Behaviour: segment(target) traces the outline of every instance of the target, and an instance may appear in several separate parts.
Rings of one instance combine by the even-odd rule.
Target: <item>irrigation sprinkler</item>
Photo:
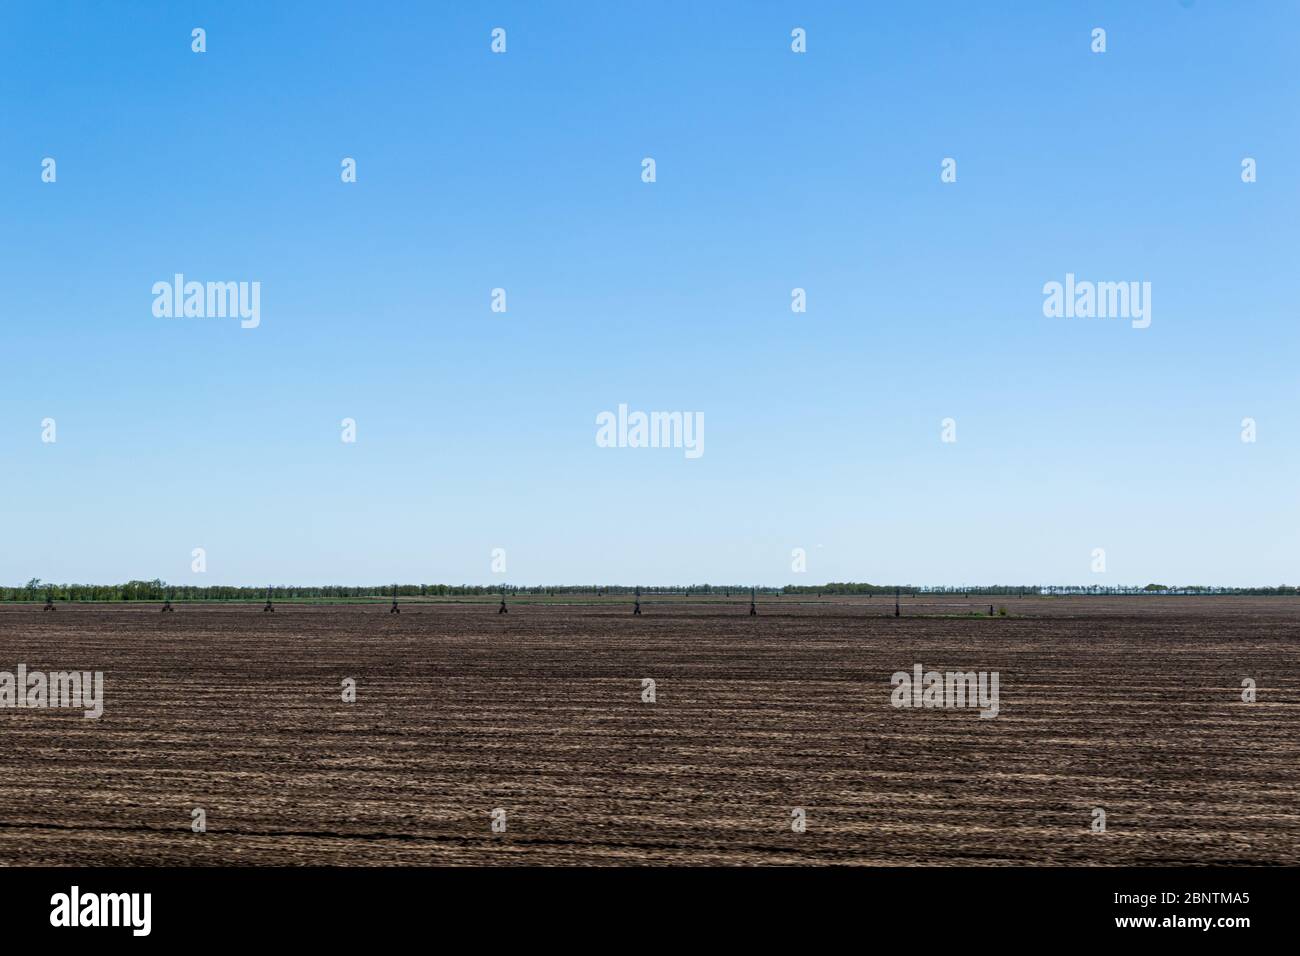
[[[398,586],[395,582],[393,590],[393,598],[390,610],[390,614],[400,614],[400,610],[397,599],[398,590]]]
[[[272,601],[272,587],[268,586],[266,603],[263,609],[263,613],[270,612],[274,612],[274,609]]]
[[[52,591],[47,591],[47,595],[46,602],[43,608],[43,611],[48,612],[57,610],[53,602]]]
[[[498,614],[504,614],[508,613],[505,596],[505,587],[503,586],[501,590],[501,602],[498,610]]]
[[[641,588],[637,586],[634,606],[633,610],[633,614],[638,616],[642,614],[640,599]]]
[[[756,601],[756,589],[751,588],[751,601],[749,609],[749,616],[757,616]]]

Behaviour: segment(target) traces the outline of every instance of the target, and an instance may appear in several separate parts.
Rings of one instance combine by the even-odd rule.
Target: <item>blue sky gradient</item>
[[[0,582],[153,579],[192,584],[824,582],[1295,585],[1299,539],[1297,398],[1298,4],[1157,0],[1147,3],[923,3],[52,4],[8,6],[0,19],[0,268],[6,358],[0,395]],[[233,319],[156,319],[150,287],[179,271],[191,279],[260,281],[262,325],[246,331]],[[1091,280],[1152,282],[1152,324],[1043,317],[1042,285],[1071,273]],[[703,412],[706,451],[597,448],[594,417],[616,407]],[[339,182],[342,157],[357,159],[358,183]],[[807,288],[808,313],[790,312],[791,288]],[[490,30],[508,30],[508,53],[490,53]],[[208,550],[208,573],[190,573],[192,548]],[[807,29],[808,53],[790,52],[791,28]],[[507,289],[508,313],[489,311],[492,288]],[[958,182],[940,183],[942,158],[958,160]],[[507,549],[508,573],[490,572],[493,547]],[[1092,28],[1107,29],[1107,53],[1090,52]],[[340,442],[342,418],[357,419],[357,443]],[[957,419],[957,443],[940,442],[942,418]],[[1240,181],[1245,156],[1258,160],[1258,183]],[[207,53],[190,52],[194,26],[207,29]],[[43,157],[57,159],[57,183],[40,181]],[[644,156],[656,158],[657,183],[640,181]],[[808,550],[807,573],[791,572],[794,547]],[[1258,422],[1258,441],[1241,442],[1242,418]],[[57,443],[41,442],[43,418],[57,420]],[[1106,549],[1107,573],[1090,571],[1096,547]]]

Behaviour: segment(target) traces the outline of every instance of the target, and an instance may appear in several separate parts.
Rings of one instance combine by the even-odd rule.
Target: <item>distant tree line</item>
[[[1038,585],[921,586],[906,584],[890,585],[849,582],[831,582],[820,585],[788,585],[782,590],[788,594],[848,595],[887,595],[892,597],[896,591],[904,595],[917,595],[921,594],[962,596],[969,595],[1026,596],[1039,594],[1043,589]]]
[[[784,587],[753,587],[749,585],[716,585],[642,586],[642,596],[671,595],[743,596],[753,590],[762,595],[892,595],[897,591],[904,595],[995,596],[1247,595],[1296,595],[1300,590],[1292,586],[1237,588],[1151,584],[1143,586],[1057,586],[1031,585],[927,586],[834,582],[818,585],[788,585]],[[0,588],[0,602],[42,601],[49,597],[59,601],[115,602],[144,601],[252,601],[266,598],[267,588],[254,586],[201,586],[169,584],[161,580],[134,580],[121,584],[54,584],[33,577],[24,586]],[[636,586],[598,584],[553,586],[406,584],[396,586],[398,598],[438,597],[486,597],[500,594],[546,596],[634,595]],[[270,590],[274,600],[347,600],[392,598],[394,584],[365,586],[273,586]]]
[[[848,582],[833,582],[821,585],[786,586],[783,591],[788,594],[892,595],[897,591],[904,595],[995,596],[1116,596],[1149,594],[1192,595],[1226,594],[1233,595],[1295,595],[1300,592],[1300,588],[1289,586],[1236,588],[1211,586],[1172,586],[1154,583],[1143,586],[1091,585],[1086,586],[1020,585],[923,586],[909,585],[878,585]]]
[[[43,601],[48,596],[60,601],[114,602],[123,601],[249,601],[265,599],[268,588],[257,586],[202,586],[169,584],[159,579],[130,581],[122,584],[57,584],[34,578],[21,587],[0,587],[0,601]],[[485,597],[505,593],[509,595],[633,595],[638,588],[624,585],[581,585],[547,586],[414,584],[403,584],[396,587],[398,598],[433,597]],[[274,600],[314,599],[319,600],[344,600],[392,598],[394,591],[393,583],[367,586],[271,586],[270,591]],[[750,586],[691,585],[687,586],[649,586],[641,588],[642,594],[695,594],[730,595],[749,594]],[[760,594],[781,594],[782,588],[758,587]]]

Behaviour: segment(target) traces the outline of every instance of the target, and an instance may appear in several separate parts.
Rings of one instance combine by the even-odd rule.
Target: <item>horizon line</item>
[[[116,582],[47,581],[35,577],[25,584],[0,585],[0,594],[55,589],[112,589],[119,590],[147,588],[202,590],[224,589],[266,591],[268,587],[274,590],[334,590],[365,591],[389,596],[393,589],[440,589],[456,591],[610,591],[741,591],[787,591],[798,592],[861,589],[876,591],[970,592],[989,591],[1058,591],[1097,592],[1120,591],[1153,593],[1161,591],[1234,592],[1258,590],[1275,591],[1300,591],[1300,587],[1283,583],[1264,585],[1163,584],[1155,581],[1139,584],[996,584],[929,584],[834,581],[805,584],[702,583],[680,584],[567,583],[498,583],[396,582],[385,584],[285,584],[185,583],[154,579],[132,579]]]

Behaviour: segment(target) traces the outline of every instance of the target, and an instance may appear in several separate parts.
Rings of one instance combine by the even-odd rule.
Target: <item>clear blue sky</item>
[[[6,6],[0,21],[0,271],[5,358],[0,389],[0,582],[152,579],[197,584],[428,582],[578,583],[814,582],[1295,584],[1300,578],[1297,249],[1300,4],[1152,0],[1108,3],[965,3],[49,3]],[[261,282],[261,327],[245,331],[232,319],[156,319],[150,287],[179,271],[192,279]],[[1044,317],[1042,285],[1070,273],[1092,280],[1152,282],[1152,324]],[[706,454],[595,446],[595,415],[618,407],[703,412]],[[791,288],[807,288],[808,313],[790,312]],[[492,55],[489,32],[505,27],[509,52]],[[790,52],[791,28],[807,29],[808,53]],[[192,548],[207,549],[208,573],[190,573]],[[942,158],[958,160],[958,182],[940,183]],[[507,549],[507,574],[490,573],[493,547]],[[493,287],[507,289],[508,313],[488,309]],[[207,53],[190,52],[191,28],[207,29]],[[358,183],[339,181],[345,156],[358,160]],[[1107,29],[1107,53],[1090,52],[1092,28]],[[942,418],[957,419],[957,443],[940,442]],[[358,421],[356,444],[339,440],[343,417]],[[1258,183],[1240,181],[1245,156],[1258,160]],[[807,549],[807,574],[791,573],[794,547]],[[1257,420],[1258,441],[1241,442],[1242,418]],[[640,181],[645,156],[657,160],[657,183]],[[45,156],[57,159],[57,182],[40,181]],[[45,417],[57,420],[57,443],[40,441]],[[1096,547],[1106,549],[1107,573],[1089,570]]]

